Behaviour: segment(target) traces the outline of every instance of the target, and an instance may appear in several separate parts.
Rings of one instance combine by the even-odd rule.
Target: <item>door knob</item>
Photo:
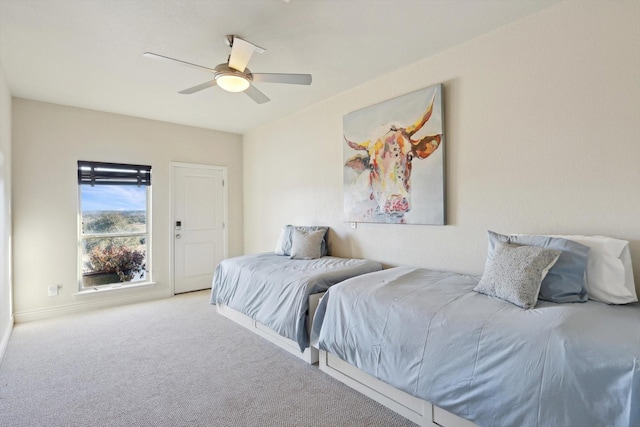
[[[180,239],[181,237],[181,235],[180,234],[176,234],[175,238],[176,236],[176,239]]]

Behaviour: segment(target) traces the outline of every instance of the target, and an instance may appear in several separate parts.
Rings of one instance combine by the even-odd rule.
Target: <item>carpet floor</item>
[[[52,319],[15,325],[0,370],[0,426],[415,426],[411,422],[330,377],[240,326],[218,314],[208,302],[209,291],[201,291],[156,301],[100,310]]]

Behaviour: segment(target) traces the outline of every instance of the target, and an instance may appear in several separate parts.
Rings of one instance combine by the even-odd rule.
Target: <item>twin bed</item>
[[[318,350],[309,346],[309,334],[314,312],[322,295],[333,285],[352,277],[382,269],[381,264],[372,261],[325,256],[315,259],[305,260],[293,259],[273,253],[241,256],[224,260],[216,267],[210,303],[217,305],[220,313],[250,329],[293,354],[312,364],[318,362]]]
[[[329,227],[315,226],[308,227],[285,225],[282,230],[274,252],[236,257],[224,260],[217,266],[214,275],[210,303],[216,305],[219,313],[233,320],[310,364],[318,363],[318,349],[309,346],[311,323],[319,300],[330,287],[349,278],[383,269],[382,264],[373,261],[326,256],[328,252],[327,236]]]
[[[232,309],[295,344],[297,353],[319,349],[319,368],[420,425],[455,427],[472,426],[640,426],[640,306],[624,293],[630,290],[625,256],[629,248],[616,246],[615,242],[587,241],[587,250],[563,239],[533,239],[547,249],[527,253],[528,260],[544,255],[555,259],[546,268],[527,270],[525,275],[539,275],[533,309],[522,309],[529,295],[518,288],[514,294],[499,294],[505,290],[482,288],[490,272],[502,272],[506,249],[520,261],[529,241],[516,236],[490,235],[489,256],[483,277],[405,267],[383,269],[366,261],[321,257],[306,265],[276,254],[263,254],[225,261],[235,266],[227,272],[216,272],[211,302]],[[622,280],[621,286],[604,290],[619,306],[586,299],[586,289],[601,296],[593,281],[603,279]],[[560,292],[550,280],[565,279],[574,273],[576,263],[582,264],[583,288]],[[309,348],[309,328],[311,324],[308,296],[326,292],[315,311]],[[609,256],[603,246],[614,247],[614,257]],[[577,303],[559,303],[553,299],[572,300]],[[542,281],[541,293],[548,301],[537,300]],[[260,274],[267,279],[261,283],[255,279]],[[293,282],[306,275],[302,285]],[[559,241],[564,250],[554,250]],[[355,262],[357,270],[346,271]],[[510,265],[509,272],[520,269]]]
[[[559,304],[542,301],[534,309],[524,310],[510,303],[473,292],[480,278],[452,273],[402,267],[398,267],[348,280],[330,289],[320,303],[313,326],[320,348],[320,369],[354,386],[361,386],[360,391],[389,406],[420,425],[468,425],[460,417],[483,426],[640,426],[640,307],[636,304],[613,306],[593,301],[580,304]],[[379,383],[371,381],[372,377],[405,393],[379,392]]]

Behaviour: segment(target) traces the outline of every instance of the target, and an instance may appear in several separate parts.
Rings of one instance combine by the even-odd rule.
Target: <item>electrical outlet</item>
[[[58,294],[59,285],[51,285],[49,286],[48,287],[48,296],[50,297],[59,295]]]

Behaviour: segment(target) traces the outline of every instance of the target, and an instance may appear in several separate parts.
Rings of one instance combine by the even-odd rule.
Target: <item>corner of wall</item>
[[[11,206],[12,192],[11,180],[12,142],[12,103],[11,94],[6,80],[2,63],[0,63],[0,360],[1,363],[12,332],[14,323],[12,301],[12,216]]]

